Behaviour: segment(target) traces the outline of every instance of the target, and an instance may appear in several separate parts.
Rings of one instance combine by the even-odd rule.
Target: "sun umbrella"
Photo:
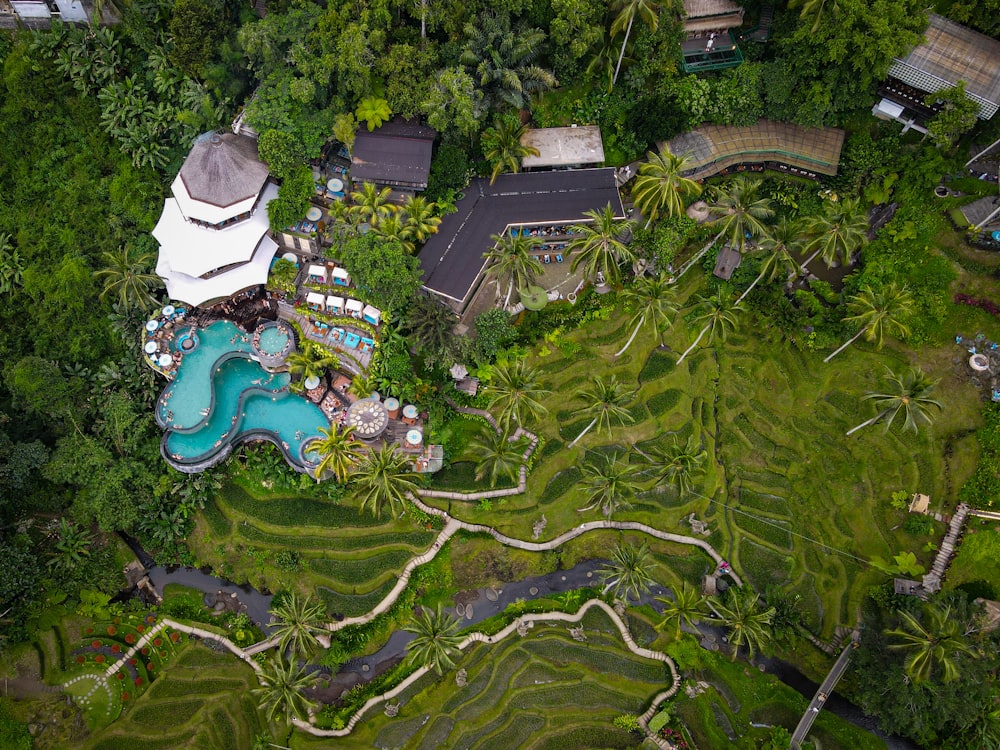
[[[533,285],[519,291],[521,301],[526,309],[534,311],[538,311],[545,307],[548,301],[547,292],[540,286]]]
[[[145,326],[146,330],[151,332],[156,330],[159,326],[159,322],[154,319],[148,320]]]
[[[148,341],[145,345],[144,349],[147,354],[152,354],[157,351],[158,346],[155,341]]]
[[[304,384],[306,390],[312,390],[319,386],[320,382],[320,377],[313,375],[305,379]]]
[[[175,312],[175,307],[172,305],[166,305],[162,310],[162,314],[165,316],[172,316]]]
[[[172,358],[170,354],[165,353],[161,354],[158,360],[159,367],[165,367],[169,366],[172,362]]]

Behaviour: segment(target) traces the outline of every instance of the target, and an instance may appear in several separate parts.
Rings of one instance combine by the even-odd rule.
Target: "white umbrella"
[[[459,363],[455,363],[450,369],[450,374],[453,379],[457,381],[464,379],[468,374],[467,367]]]
[[[309,208],[306,215],[306,219],[311,222],[315,222],[319,221],[322,217],[322,210],[314,206]]]
[[[172,305],[166,305],[162,310],[162,314],[165,316],[172,316],[175,312],[175,307]]]
[[[305,379],[304,384],[306,390],[312,390],[316,388],[320,383],[320,377],[313,375]]]
[[[169,366],[172,362],[172,358],[170,354],[165,353],[161,354],[158,360],[159,367],[165,367]]]
[[[145,326],[146,330],[151,332],[156,330],[159,326],[159,322],[154,319],[148,320]]]
[[[147,354],[152,354],[157,351],[158,346],[155,341],[148,341],[145,345],[144,349]]]

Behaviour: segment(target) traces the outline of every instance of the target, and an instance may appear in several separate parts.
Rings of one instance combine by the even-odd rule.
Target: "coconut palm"
[[[407,658],[428,669],[432,669],[440,676],[445,670],[454,668],[456,656],[460,653],[459,646],[463,638],[457,634],[459,627],[459,620],[454,616],[445,614],[440,604],[433,610],[422,606],[420,613],[412,618],[405,630],[416,635],[407,646]]]
[[[699,620],[707,614],[706,599],[696,588],[686,581],[683,581],[680,589],[673,592],[673,598],[661,597],[656,597],[656,601],[663,604],[663,618],[659,625],[661,630],[672,625],[676,627],[675,640],[680,638],[682,625],[686,623],[689,627],[694,628]]]
[[[615,599],[620,599],[628,603],[629,599],[640,600],[643,594],[647,593],[655,582],[650,571],[656,567],[656,563],[651,554],[647,543],[644,542],[638,546],[626,543],[618,543],[612,552],[611,559],[607,566],[597,571],[604,585],[604,593],[612,593]]]
[[[154,253],[135,254],[127,244],[115,252],[102,253],[103,268],[95,272],[95,277],[103,280],[105,284],[99,298],[105,300],[110,297],[125,309],[143,309],[158,304],[151,291],[160,286],[162,281],[151,269],[155,261]]]
[[[741,646],[747,646],[750,659],[766,645],[770,638],[770,627],[775,611],[773,607],[764,608],[757,593],[751,586],[745,586],[729,588],[723,597],[715,601],[711,606],[728,630],[729,641],[733,648],[732,657],[734,661]]]
[[[585,279],[596,279],[599,274],[610,284],[617,284],[621,275],[620,266],[624,263],[631,263],[636,259],[635,253],[623,242],[622,237],[631,226],[632,222],[622,219],[617,219],[609,203],[601,210],[592,209],[583,213],[592,221],[588,223],[574,225],[570,231],[575,235],[567,245],[567,251],[575,253],[570,270],[575,273],[578,267],[583,266]]]
[[[469,452],[476,460],[476,480],[481,481],[488,476],[491,487],[495,487],[500,478],[513,482],[517,481],[524,451],[524,440],[513,441],[506,431],[497,431],[485,425],[469,443]]]
[[[429,202],[424,196],[412,195],[403,202],[403,214],[405,218],[405,224],[411,236],[419,243],[425,242],[429,237],[437,232],[442,219],[436,215],[436,204]]]
[[[454,311],[435,296],[428,294],[419,294],[407,312],[405,323],[411,341],[415,342],[418,348],[429,356],[432,361],[449,359],[455,349],[455,337],[454,328],[458,318]]]
[[[485,390],[488,400],[488,409],[498,416],[499,423],[507,430],[512,426],[523,426],[532,420],[536,420],[548,412],[542,401],[550,392],[540,386],[537,371],[526,364],[522,358],[500,362],[495,366],[490,383]]]
[[[893,282],[877,290],[865,286],[848,300],[847,310],[852,314],[844,318],[844,322],[859,325],[859,331],[840,347],[825,358],[823,362],[828,362],[863,335],[867,341],[876,344],[876,348],[881,349],[887,334],[900,338],[909,335],[910,330],[904,320],[912,314],[914,306],[913,298],[905,286],[900,286]]]
[[[522,144],[522,139],[528,129],[513,115],[498,115],[494,121],[494,125],[482,133],[482,144],[484,157],[492,166],[490,184],[495,183],[496,178],[506,170],[515,173],[520,171],[522,159],[526,156],[538,156],[540,152],[535,147]]]
[[[886,631],[886,635],[901,639],[898,643],[889,644],[888,648],[908,653],[904,667],[906,672],[916,683],[926,682],[939,673],[941,682],[946,683],[959,679],[960,674],[956,660],[960,655],[971,655],[973,651],[963,636],[963,624],[952,616],[951,607],[935,604],[924,608],[922,621],[905,610],[899,610],[903,627]]]
[[[652,474],[657,484],[665,482],[674,486],[681,498],[691,491],[693,477],[704,473],[708,453],[692,435],[682,445],[675,437],[669,446],[655,445],[646,452],[635,449],[643,458],[648,467],[647,471]]]
[[[271,625],[272,634],[278,638],[278,648],[281,653],[291,652],[292,659],[296,656],[307,657],[315,653],[320,645],[316,635],[324,630],[323,625],[326,619],[326,613],[324,605],[308,596],[301,596],[293,592],[282,598],[269,612],[274,620]]]
[[[353,376],[348,391],[352,395],[360,399],[368,398],[378,387],[378,380],[372,372],[358,374]]]
[[[338,367],[340,362],[337,356],[307,341],[303,349],[294,351],[288,356],[286,361],[290,374],[294,377],[299,379],[298,386],[300,387],[303,382],[313,377],[321,377],[326,370]]]
[[[714,218],[710,220],[711,224],[718,226],[722,235],[726,236],[728,244],[742,253],[749,238],[766,235],[767,229],[764,222],[774,215],[770,199],[759,195],[763,180],[741,175],[730,182],[727,188],[717,188],[714,202],[709,207],[710,213]]]
[[[610,436],[613,423],[619,425],[632,424],[635,420],[626,407],[635,397],[637,391],[628,389],[618,379],[616,375],[612,375],[607,379],[595,376],[591,387],[577,391],[576,398],[585,402],[584,406],[572,413],[574,417],[591,418],[591,422],[583,430],[570,444],[570,449],[595,426],[599,429],[604,428]]]
[[[634,329],[626,344],[614,355],[617,357],[624,353],[630,346],[642,328],[651,324],[659,336],[661,347],[663,343],[663,331],[671,324],[670,316],[678,310],[674,301],[675,289],[663,275],[652,277],[638,277],[632,285],[625,287],[621,295],[622,300],[630,304],[636,309],[630,322]]]
[[[497,280],[497,297],[503,287],[507,287],[506,295],[504,299],[503,309],[507,308],[514,289],[520,290],[532,285],[537,277],[543,272],[542,264],[532,252],[535,245],[533,238],[520,234],[514,235],[506,232],[500,235],[493,235],[494,247],[483,256],[490,267],[490,272]]]
[[[799,228],[796,223],[783,216],[780,221],[757,243],[757,250],[763,257],[758,275],[752,283],[737,300],[737,304],[741,303],[762,279],[771,281],[783,274],[789,278],[797,274],[799,266],[793,256],[801,242]]]
[[[360,191],[351,192],[351,198],[354,204],[350,209],[351,214],[358,223],[366,222],[373,226],[377,225],[379,221],[395,211],[396,207],[388,202],[392,192],[390,187],[379,188],[373,183],[364,182]]]
[[[681,364],[687,356],[699,343],[705,334],[709,333],[710,344],[717,339],[725,341],[729,331],[735,328],[738,322],[737,313],[742,309],[738,302],[734,303],[722,290],[714,295],[702,298],[698,305],[701,311],[695,318],[695,322],[704,322],[705,324],[695,341],[679,358],[677,364]]]
[[[412,254],[416,248],[411,227],[397,211],[393,211],[379,219],[371,228],[372,234],[388,242],[398,242],[407,252]]]
[[[367,130],[371,132],[392,117],[392,110],[387,100],[378,97],[370,96],[361,101],[356,109],[355,114],[358,122],[365,122],[367,126]]]
[[[839,0],[789,0],[788,6],[790,10],[801,6],[800,18],[804,20],[813,19],[813,24],[810,31],[814,33],[819,30],[821,23],[827,16],[834,17],[838,15],[840,10],[839,4]]]
[[[583,478],[579,486],[587,493],[587,505],[579,509],[579,513],[598,508],[604,516],[609,518],[618,511],[628,509],[635,498],[638,489],[637,478],[639,467],[617,457],[604,456],[584,464],[581,468]]]
[[[348,480],[351,469],[360,459],[363,453],[364,444],[353,437],[351,428],[340,429],[335,425],[331,425],[329,429],[320,427],[319,431],[323,437],[311,443],[308,448],[321,456],[321,460],[314,473],[318,480],[328,473],[332,474],[337,482],[343,483]]]
[[[848,264],[854,252],[867,242],[867,233],[869,226],[867,215],[860,207],[858,199],[848,199],[840,201],[827,201],[822,214],[807,221],[805,230],[812,237],[805,245],[805,251],[813,253],[802,265],[803,272],[817,256],[821,255],[828,267],[832,267],[835,263]]]
[[[388,508],[393,518],[398,518],[406,502],[419,488],[416,474],[411,471],[409,458],[397,450],[398,444],[384,443],[379,449],[368,452],[355,467],[351,477],[355,495],[360,499],[360,509],[369,511],[377,518],[381,517],[383,509]]]
[[[311,687],[315,680],[314,676],[306,671],[305,667],[294,660],[287,660],[283,654],[278,653],[265,662],[257,676],[260,686],[249,691],[258,699],[258,708],[264,712],[270,722],[274,722],[283,719],[291,724],[292,718],[305,719],[313,702],[306,698],[303,691]]]
[[[858,430],[881,421],[885,424],[884,431],[888,431],[896,417],[902,414],[904,419],[904,430],[917,431],[920,424],[930,425],[933,421],[930,412],[931,407],[941,410],[944,406],[930,396],[938,380],[932,380],[918,368],[912,368],[902,377],[886,368],[889,381],[893,388],[887,393],[868,392],[861,400],[873,400],[879,412],[875,416],[851,429],[845,434],[849,436]]]
[[[647,154],[648,160],[639,166],[638,173],[632,188],[632,194],[635,205],[647,219],[646,228],[659,217],[661,212],[670,219],[684,215],[686,199],[700,195],[703,188],[698,183],[681,175],[689,161],[688,155],[678,156],[673,154],[665,144],[657,153],[651,152]]]
[[[617,13],[612,23],[611,32],[613,37],[624,30],[625,34],[612,82],[612,87],[617,81],[625,51],[636,16],[654,32],[658,29],[658,16],[660,5],[652,0],[616,0],[612,7]]]

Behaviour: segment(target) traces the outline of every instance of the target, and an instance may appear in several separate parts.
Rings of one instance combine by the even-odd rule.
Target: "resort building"
[[[718,174],[769,169],[814,179],[821,175],[836,176],[845,135],[844,131],[833,128],[805,128],[789,123],[760,120],[756,125],[747,127],[704,125],[690,132],[677,136],[665,144],[676,156],[687,155],[689,162],[684,176],[699,180]]]
[[[683,0],[685,38],[682,43],[683,69],[689,73],[722,69],[738,65],[744,60],[733,31],[743,24],[744,9],[730,0]]]
[[[492,185],[485,179],[474,180],[457,204],[457,212],[444,217],[437,233],[426,242],[419,256],[425,288],[441,297],[460,314],[464,313],[480,286],[487,270],[484,256],[494,245],[492,237],[515,227],[539,234],[539,245],[559,236],[558,232],[573,224],[586,220],[584,214],[587,210],[600,210],[609,204],[617,218],[625,215],[613,168],[603,168],[500,175]]]
[[[926,133],[922,125],[940,111],[940,104],[925,104],[926,95],[957,85],[960,81],[965,83],[967,97],[978,104],[980,119],[990,119],[1000,107],[1000,42],[936,14],[931,13],[923,42],[905,56],[894,60],[887,78],[878,89],[881,100],[873,107],[873,115],[905,123],[907,127]]]
[[[266,282],[271,262],[278,246],[268,234],[267,204],[277,196],[277,187],[269,181],[268,166],[258,158],[257,141],[241,134],[213,134],[199,140],[193,147],[171,187],[173,195],[165,200],[162,214],[152,233],[160,246],[156,272],[163,279],[170,297],[197,306],[225,298]]]
[[[361,128],[356,136],[351,163],[351,178],[355,185],[367,182],[405,192],[418,192],[427,189],[433,146],[436,130],[415,122],[398,119],[384,124],[371,132]]]
[[[88,23],[94,15],[93,1],[88,0],[0,0],[0,28],[16,28],[19,24],[33,29],[48,28],[52,20],[59,20],[66,23]],[[117,20],[106,7],[102,13],[102,23],[107,24]]]
[[[521,145],[539,150],[537,156],[529,155],[522,158],[521,165],[525,171],[548,169],[564,169],[602,166],[605,160],[602,137],[599,126],[572,126],[566,127],[540,128],[527,130],[521,139]]]

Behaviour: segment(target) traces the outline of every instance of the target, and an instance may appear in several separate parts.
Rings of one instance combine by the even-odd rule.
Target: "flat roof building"
[[[393,120],[369,132],[363,128],[357,133],[352,156],[351,177],[353,182],[367,182],[405,190],[422,191],[427,188],[433,147],[436,131],[428,126],[404,120]]]
[[[540,151],[538,156],[529,155],[522,158],[522,168],[528,170],[541,168],[599,166],[605,162],[605,156],[600,128],[596,126],[570,126],[563,127],[528,129],[521,139],[521,145],[532,147]]]

